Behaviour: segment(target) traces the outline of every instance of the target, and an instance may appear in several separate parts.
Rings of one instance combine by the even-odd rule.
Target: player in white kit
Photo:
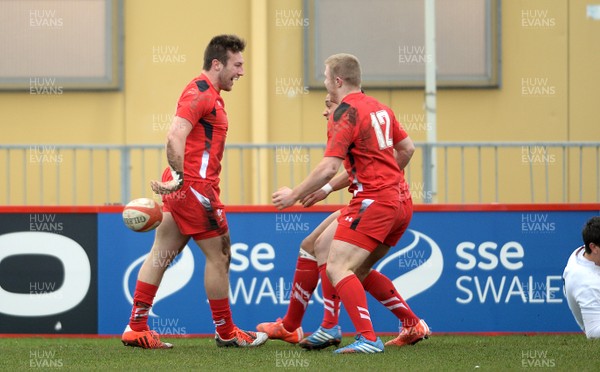
[[[571,255],[563,274],[564,286],[564,291],[570,308],[579,326],[585,332],[587,339],[600,338],[600,216],[594,216],[585,225],[583,229],[582,234],[584,245],[576,249]]]

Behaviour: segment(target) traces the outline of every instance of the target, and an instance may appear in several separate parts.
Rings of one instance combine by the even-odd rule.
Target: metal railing
[[[416,203],[481,203],[600,202],[600,142],[525,142],[519,143],[497,142],[466,143],[416,143],[417,150],[406,170],[406,177]],[[0,182],[0,202],[5,205],[96,205],[125,203],[133,197],[150,196],[149,179],[159,179],[166,165],[163,145],[0,145],[0,167],[3,167],[4,180]],[[323,156],[325,144],[228,144],[225,150],[221,180],[221,198],[225,204],[248,205],[269,203],[271,193],[282,185],[296,186],[310,172]],[[329,197],[325,203],[335,204],[346,203],[350,194],[343,192]]]
[[[469,164],[476,169],[477,197],[474,202],[511,202],[510,196],[501,195],[500,191],[503,187],[506,192],[526,191],[529,197],[523,202],[600,202],[600,142],[483,142],[471,143],[447,142],[434,144],[419,144],[425,155],[423,166],[423,174],[427,180],[427,170],[431,168],[431,162],[427,155],[432,153],[432,149],[441,150],[438,154],[438,165],[441,158],[444,166],[441,170],[444,176],[443,186],[445,203],[449,202],[449,188],[454,183],[449,180],[449,170],[459,167],[461,192],[459,199],[454,198],[454,202],[466,203],[465,189],[468,183],[467,170]],[[485,167],[490,167],[494,179],[492,200],[483,198]],[[452,152],[459,157],[458,161],[450,162]],[[482,161],[486,152],[491,158],[487,164]],[[428,190],[434,188],[431,181],[424,187]],[[513,168],[502,170],[502,166]],[[473,157],[469,158],[469,150]]]

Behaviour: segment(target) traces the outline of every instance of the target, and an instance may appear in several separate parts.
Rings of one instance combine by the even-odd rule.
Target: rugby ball
[[[161,206],[153,200],[148,198],[139,198],[131,201],[124,208],[122,215],[123,220],[126,226],[130,229],[137,232],[145,232],[153,230],[160,225],[163,217],[162,213]]]

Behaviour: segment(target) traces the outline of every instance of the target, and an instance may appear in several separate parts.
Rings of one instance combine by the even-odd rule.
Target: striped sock
[[[235,336],[235,326],[232,320],[232,316],[228,297],[222,299],[209,299],[209,304],[211,311],[217,334],[224,340],[229,340]]]
[[[136,287],[134,292],[132,312],[129,323],[131,330],[139,332],[149,330],[148,323],[148,315],[153,303],[154,298],[159,287],[157,286],[137,280]]]
[[[337,284],[335,288],[357,332],[361,334],[369,341],[376,341],[377,338],[375,334],[368,309],[366,294],[360,281],[356,275],[352,274],[344,278]]]
[[[331,283],[326,273],[326,264],[319,266],[319,268],[324,304],[324,312],[321,326],[328,329],[338,324],[340,307],[340,299],[335,289]]]
[[[419,318],[415,315],[399,293],[398,293],[391,280],[376,270],[372,270],[363,281],[363,287],[376,299],[390,310],[402,323],[404,327],[411,327],[415,325],[419,322]]]
[[[285,329],[291,332],[300,327],[304,315],[310,299],[319,279],[319,273],[316,260],[308,258],[298,257],[297,264],[292,285],[292,292],[290,296],[290,302],[288,306],[287,312],[283,319],[283,325]]]

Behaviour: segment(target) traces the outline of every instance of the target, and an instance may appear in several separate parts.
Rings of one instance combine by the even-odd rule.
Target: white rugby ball
[[[130,229],[137,232],[145,232],[153,230],[161,224],[163,216],[161,206],[153,200],[148,198],[139,198],[131,201],[124,208],[122,215],[125,225]]]

